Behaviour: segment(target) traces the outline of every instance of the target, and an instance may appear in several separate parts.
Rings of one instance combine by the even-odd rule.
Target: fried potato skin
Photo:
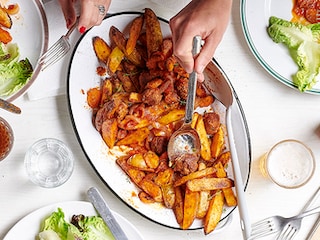
[[[191,225],[196,217],[197,212],[199,204],[199,192],[194,192],[187,188],[186,187],[184,202],[184,213],[183,218],[182,229],[188,229]]]
[[[135,48],[141,32],[144,21],[144,19],[143,15],[136,17],[132,22],[130,28],[129,37],[126,44],[126,53],[129,55],[133,52]]]
[[[9,14],[5,9],[0,7],[0,26],[2,26],[2,27],[10,29],[12,26],[12,20]]]
[[[204,232],[206,235],[212,232],[216,227],[220,220],[223,210],[224,201],[223,194],[221,191],[218,191],[214,196],[210,202],[206,217],[205,216],[204,225]]]
[[[96,36],[92,39],[94,51],[96,55],[99,60],[100,61],[106,64],[107,64],[109,56],[111,52],[111,48],[110,47],[101,37],[97,36]]]
[[[159,20],[155,14],[150,8],[146,8],[145,11],[144,15],[146,28],[146,39],[148,58],[150,58],[151,57],[153,53],[159,51],[162,43],[163,42],[163,38]]]

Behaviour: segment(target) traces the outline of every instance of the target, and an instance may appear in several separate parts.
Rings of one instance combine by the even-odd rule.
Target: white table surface
[[[320,151],[320,96],[301,93],[284,85],[273,78],[262,68],[253,56],[248,47],[241,28],[239,8],[239,1],[234,1],[231,22],[222,42],[217,50],[215,57],[229,77],[238,95],[245,113],[249,128],[252,147],[252,164],[248,188],[245,194],[252,222],[277,214],[287,216],[298,213],[306,201],[320,185],[319,167]],[[32,101],[25,95],[14,101],[22,110],[22,115],[16,115],[0,109],[0,115],[10,123],[14,131],[15,141],[13,149],[9,156],[0,164],[0,240],[24,216],[41,207],[61,201],[82,200],[87,200],[85,193],[92,185],[98,187],[112,209],[122,215],[134,224],[145,239],[165,239],[169,240],[184,239],[220,239],[233,240],[242,239],[237,208],[233,215],[232,223],[223,231],[205,236],[202,230],[192,231],[184,231],[167,228],[154,223],[144,218],[129,208],[114,195],[101,180],[89,163],[82,151],[76,138],[71,122],[68,109],[66,94],[50,97]],[[259,170],[259,159],[274,143],[287,138],[292,138],[304,141],[313,151],[316,157],[317,167],[313,178],[307,185],[295,190],[285,190],[273,184],[262,176]],[[37,140],[46,137],[58,138],[68,144],[75,156],[75,168],[72,176],[64,185],[53,189],[47,189],[36,186],[28,180],[23,163],[26,149]],[[315,219],[316,215],[303,220],[301,229],[296,239],[304,240]],[[272,237],[263,239],[275,239]]]

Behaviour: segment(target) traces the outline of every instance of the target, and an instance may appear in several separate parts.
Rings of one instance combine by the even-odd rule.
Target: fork
[[[297,234],[301,227],[302,218],[298,219],[296,219],[292,221],[285,225],[280,233],[277,238],[277,240],[290,240],[294,238]],[[301,211],[300,213],[302,213],[307,210],[308,210],[311,205],[315,202],[318,197],[320,193],[320,186],[315,193],[313,195],[310,200],[309,200]]]
[[[287,218],[280,216],[276,215],[276,216],[269,217],[260,221],[257,222],[252,225],[252,231],[250,236],[247,240],[251,240],[263,237],[277,232],[281,230],[285,225],[294,220],[303,218],[310,215],[315,214],[320,212],[320,206],[317,207],[312,209],[304,212],[295,216]]]
[[[42,72],[43,71],[48,67],[54,64],[67,54],[71,48],[69,40],[69,37],[73,31],[76,27],[78,22],[78,19],[71,27],[67,32],[65,35],[61,36],[59,40],[52,45],[40,58],[38,62],[41,67]]]

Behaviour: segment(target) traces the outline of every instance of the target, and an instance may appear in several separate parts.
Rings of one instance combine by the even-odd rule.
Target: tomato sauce
[[[4,159],[10,151],[12,146],[13,136],[11,130],[7,127],[5,122],[1,121],[1,118],[0,121],[0,161]]]
[[[320,0],[293,0],[292,16],[293,14],[292,22],[298,22],[306,25],[320,22]]]

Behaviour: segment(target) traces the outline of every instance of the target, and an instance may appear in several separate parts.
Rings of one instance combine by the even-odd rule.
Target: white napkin
[[[65,57],[46,69],[40,73],[35,81],[26,94],[30,100],[36,100],[38,99],[66,94],[66,81],[68,72],[70,57],[71,59],[72,50],[71,50]],[[145,7],[151,8],[158,16],[168,20],[182,9],[186,5],[191,1],[189,0],[178,0],[180,1],[172,0],[112,0],[108,13],[113,13],[127,11],[138,11],[142,12]],[[45,11],[47,16],[49,31],[49,41],[48,45],[49,47],[55,43],[59,38],[67,32],[65,20],[59,4],[57,0],[45,0]],[[80,36],[80,35],[76,29],[70,36],[70,41],[72,49],[73,49]]]

